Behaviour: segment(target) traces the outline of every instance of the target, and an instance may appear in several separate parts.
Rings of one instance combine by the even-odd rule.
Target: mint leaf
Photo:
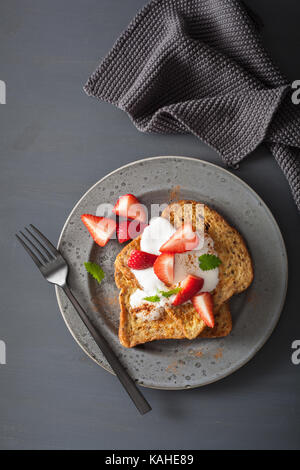
[[[101,267],[98,264],[90,262],[85,262],[84,265],[88,273],[92,275],[94,279],[95,279],[99,282],[97,283],[101,283],[105,276],[105,274]]]
[[[204,254],[199,257],[199,267],[204,271],[206,271],[211,270],[216,268],[222,263],[220,259],[216,256],[211,254]]]
[[[176,287],[178,288],[175,288],[169,291],[159,291],[162,296],[167,298],[171,297],[171,296],[176,294],[182,290],[182,288],[180,287]]]
[[[146,297],[142,300],[145,300],[149,302],[158,302],[160,301],[160,297],[157,295],[153,295],[155,296]]]

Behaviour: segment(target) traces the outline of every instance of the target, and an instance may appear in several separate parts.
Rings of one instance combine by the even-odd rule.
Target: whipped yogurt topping
[[[159,250],[162,245],[167,242],[170,238],[176,231],[173,225],[166,219],[162,217],[155,217],[150,220],[149,225],[145,228],[143,233],[141,237],[140,248],[141,250],[152,254],[159,255],[161,254]]]
[[[137,289],[130,297],[130,305],[135,311],[136,316],[141,319],[150,321],[159,319],[163,313],[164,307],[170,300],[160,295],[160,302],[150,302],[143,299],[149,295],[142,289]],[[150,295],[157,295],[157,290],[153,290]]]
[[[174,284],[176,284],[180,282],[184,279],[190,274],[204,279],[204,283],[202,288],[200,292],[209,292],[213,291],[216,287],[218,283],[218,277],[219,269],[217,268],[207,271],[203,271],[199,266],[199,257],[204,254],[216,254],[213,241],[210,237],[206,236],[204,238],[203,245],[201,249],[196,249],[192,251],[188,252],[175,254]]]
[[[130,304],[137,317],[146,320],[154,320],[159,319],[166,304],[171,305],[175,295],[167,298],[160,295],[160,302],[151,302],[144,300],[147,297],[159,295],[159,291],[169,291],[170,287],[166,286],[154,273],[153,267],[142,270],[137,270],[131,269],[141,288],[136,290],[130,297]],[[200,292],[211,292],[216,288],[219,278],[219,268],[204,272],[199,266],[199,256],[206,253],[215,254],[213,240],[206,235],[202,237],[198,233],[199,245],[192,251],[175,254],[174,275],[174,285],[177,285],[190,274],[204,279],[204,283]],[[177,231],[174,227],[167,219],[160,217],[154,217],[141,235],[140,249],[151,254],[160,255],[159,248]]]

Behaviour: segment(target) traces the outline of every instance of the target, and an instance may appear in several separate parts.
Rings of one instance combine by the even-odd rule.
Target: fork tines
[[[19,232],[23,239],[17,233],[16,236],[19,241],[34,261],[39,269],[50,261],[54,260],[59,253],[52,243],[32,224],[28,227],[29,228],[25,227],[26,232],[31,238],[27,236],[21,231]],[[38,239],[36,235],[43,241],[43,243]]]

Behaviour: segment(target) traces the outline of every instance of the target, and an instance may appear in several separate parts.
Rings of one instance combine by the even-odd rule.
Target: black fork
[[[109,363],[118,378],[141,414],[145,414],[152,409],[134,382],[118,359],[108,343],[101,333],[93,325],[86,313],[72,293],[67,283],[68,272],[69,268],[67,263],[61,254],[55,247],[37,228],[30,224],[29,228],[25,228],[26,234],[20,231],[20,236],[16,234],[17,238],[39,269],[46,280],[62,288],[75,309]]]

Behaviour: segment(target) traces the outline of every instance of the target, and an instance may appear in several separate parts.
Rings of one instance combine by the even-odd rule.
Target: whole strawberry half
[[[193,297],[192,300],[193,305],[199,314],[201,318],[208,327],[213,328],[215,324],[215,321],[213,311],[213,300],[211,294],[207,292],[203,292]]]
[[[172,285],[173,284],[174,276],[174,265],[175,255],[171,253],[167,253],[160,255],[156,260],[153,267],[155,275],[162,281],[162,282],[168,286]]]
[[[146,269],[152,267],[155,262],[157,258],[157,256],[149,253],[138,250],[132,250],[132,251],[129,258],[127,263],[129,268],[136,270],[141,270]]]
[[[147,219],[147,213],[144,207],[133,194],[127,194],[120,197],[114,207],[113,210],[114,213],[125,218],[134,219],[140,222],[145,223]]]
[[[191,224],[185,224],[176,231],[167,242],[160,247],[160,252],[165,253],[181,253],[195,249],[199,245],[199,240],[196,232],[194,232]]]
[[[120,220],[117,226],[117,237],[119,242],[122,243],[135,238],[143,233],[143,231],[147,225],[140,222],[136,220]]]
[[[116,229],[116,222],[113,220],[108,218],[95,216],[90,214],[81,214],[81,219],[84,224],[88,230],[92,237],[95,242],[102,247],[105,246],[108,241],[114,233]]]
[[[204,282],[203,278],[195,277],[197,276],[188,275],[180,284],[181,290],[176,295],[172,303],[174,306],[178,306],[191,299],[200,291],[203,286]]]

